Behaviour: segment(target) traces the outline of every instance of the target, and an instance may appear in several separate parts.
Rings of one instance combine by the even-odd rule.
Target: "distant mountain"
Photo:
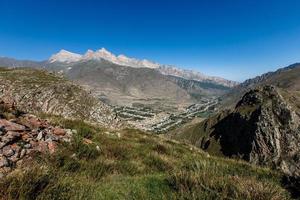
[[[68,51],[64,50],[62,50],[56,54],[52,55],[49,59],[49,62],[52,63],[57,62],[68,63],[77,62],[81,60],[82,56],[79,54],[72,53]]]
[[[40,62],[27,60],[19,60],[12,58],[4,57],[0,57],[0,67],[26,67],[39,68],[44,67],[47,62],[47,61]]]
[[[226,106],[234,106],[236,102],[240,99],[245,92],[258,86],[269,85],[273,85],[283,89],[285,89],[293,93],[300,91],[300,63],[297,63],[281,68],[273,72],[269,72],[256,77],[251,79],[249,79],[240,84],[235,87],[228,93],[223,97],[223,102],[222,104]]]
[[[134,103],[139,103],[158,106],[177,107],[187,106],[196,102],[202,98],[216,98],[228,92],[231,88],[237,84],[236,82],[227,80],[222,78],[206,76],[201,73],[189,70],[180,69],[172,66],[164,65],[149,61],[126,57],[125,55],[121,55],[117,56],[103,48],[96,51],[89,50],[82,55],[63,50],[53,55],[46,61],[39,62],[18,60],[5,58],[0,58],[0,66],[11,67],[26,67],[41,68],[61,73],[68,78],[80,84],[93,93],[93,95],[108,103],[119,105],[130,105]]]
[[[237,85],[237,82],[224,79],[219,77],[215,77],[207,76],[199,72],[188,70],[181,69],[173,66],[160,64],[155,62],[150,61],[145,59],[141,60],[134,58],[130,58],[124,55],[119,55],[117,56],[103,48],[96,51],[89,50],[83,55],[78,54],[74,53],[64,50],[62,50],[56,54],[52,55],[48,61],[51,63],[57,62],[64,63],[74,63],[80,61],[92,61],[90,60],[98,61],[105,60],[115,64],[123,66],[127,66],[137,68],[146,68],[157,69],[161,73],[165,75],[169,75],[176,76],[190,80],[194,80],[204,82],[210,82],[228,87],[233,87]]]
[[[50,63],[57,62],[68,63],[72,63],[80,61],[87,61],[96,60],[100,61],[101,60],[105,60],[121,66],[128,66],[136,68],[159,68],[160,65],[156,63],[146,60],[140,60],[133,58],[129,58],[124,55],[121,55],[117,56],[108,51],[104,48],[102,48],[96,51],[89,50],[83,55],[78,54],[74,53],[64,50],[59,51],[58,53],[51,56],[49,60]]]
[[[227,87],[233,87],[237,85],[238,85],[238,83],[234,81],[227,80],[223,78],[211,76],[208,76],[196,71],[183,69],[178,68],[173,66],[165,65],[161,65],[159,68],[159,70],[162,74],[167,75],[175,76],[183,78],[189,80],[193,80],[197,81],[204,82],[221,85]]]

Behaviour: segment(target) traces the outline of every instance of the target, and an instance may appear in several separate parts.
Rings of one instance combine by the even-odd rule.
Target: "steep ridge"
[[[0,98],[2,98],[9,102],[11,102],[21,109],[28,112],[35,113],[41,112],[56,115],[60,115],[69,118],[76,118],[101,124],[104,126],[118,126],[118,119],[115,119],[115,116],[109,107],[93,97],[87,92],[80,87],[70,82],[64,78],[48,72],[46,71],[22,68],[16,69],[10,69],[0,68]]]
[[[274,72],[269,72],[256,77],[251,79],[249,79],[240,84],[235,87],[223,97],[223,101],[222,104],[227,107],[230,106],[234,106],[237,102],[243,95],[244,93],[250,89],[254,88],[258,86],[267,85],[274,85],[280,88],[282,88],[293,92],[294,91],[300,91],[300,64],[296,63],[283,68],[278,69]]]
[[[292,177],[299,180],[300,176],[300,134],[299,107],[294,100],[300,98],[296,95],[276,87],[267,85],[248,91],[236,105],[234,109],[224,111],[215,116],[211,117],[197,125],[173,136],[174,138],[186,140],[203,149],[215,155],[242,158],[254,164],[272,166],[277,168],[284,172],[288,177]]]

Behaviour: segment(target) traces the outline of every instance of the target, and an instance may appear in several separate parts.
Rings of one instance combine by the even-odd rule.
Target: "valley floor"
[[[216,106],[219,104],[218,99],[214,98],[201,98],[203,99],[196,104],[193,104],[183,109],[185,110],[179,111],[167,112],[163,110],[152,109],[146,105],[132,106],[131,107],[125,106],[115,106],[114,110],[117,114],[117,116],[126,121],[131,125],[136,128],[141,130],[148,131],[156,133],[165,133],[178,127],[190,121],[191,121],[197,117],[205,117],[214,112],[216,112]]]

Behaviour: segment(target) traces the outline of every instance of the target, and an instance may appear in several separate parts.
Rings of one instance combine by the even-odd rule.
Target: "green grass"
[[[52,155],[38,155],[20,170],[15,170],[11,175],[0,181],[0,199],[284,199],[290,199],[287,192],[280,184],[282,175],[267,168],[255,167],[244,162],[207,156],[207,154],[199,150],[190,150],[190,146],[167,140],[155,135],[150,135],[137,130],[127,129],[120,131],[121,137],[117,137],[115,131],[107,130],[77,121],[65,120],[58,117],[52,117],[50,121],[77,131],[71,144],[62,144],[59,151]],[[84,138],[90,139],[94,142],[86,145]]]

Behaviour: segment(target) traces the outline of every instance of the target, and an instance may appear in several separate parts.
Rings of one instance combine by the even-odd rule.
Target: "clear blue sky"
[[[83,0],[0,0],[0,55],[24,59],[43,60],[62,48],[79,53],[83,53],[88,49],[96,49],[104,47],[116,54],[123,53],[132,57],[145,58],[166,64],[172,64],[187,68],[195,69],[210,75],[216,75],[239,81],[295,62],[300,61],[300,0],[293,0],[180,0]]]

